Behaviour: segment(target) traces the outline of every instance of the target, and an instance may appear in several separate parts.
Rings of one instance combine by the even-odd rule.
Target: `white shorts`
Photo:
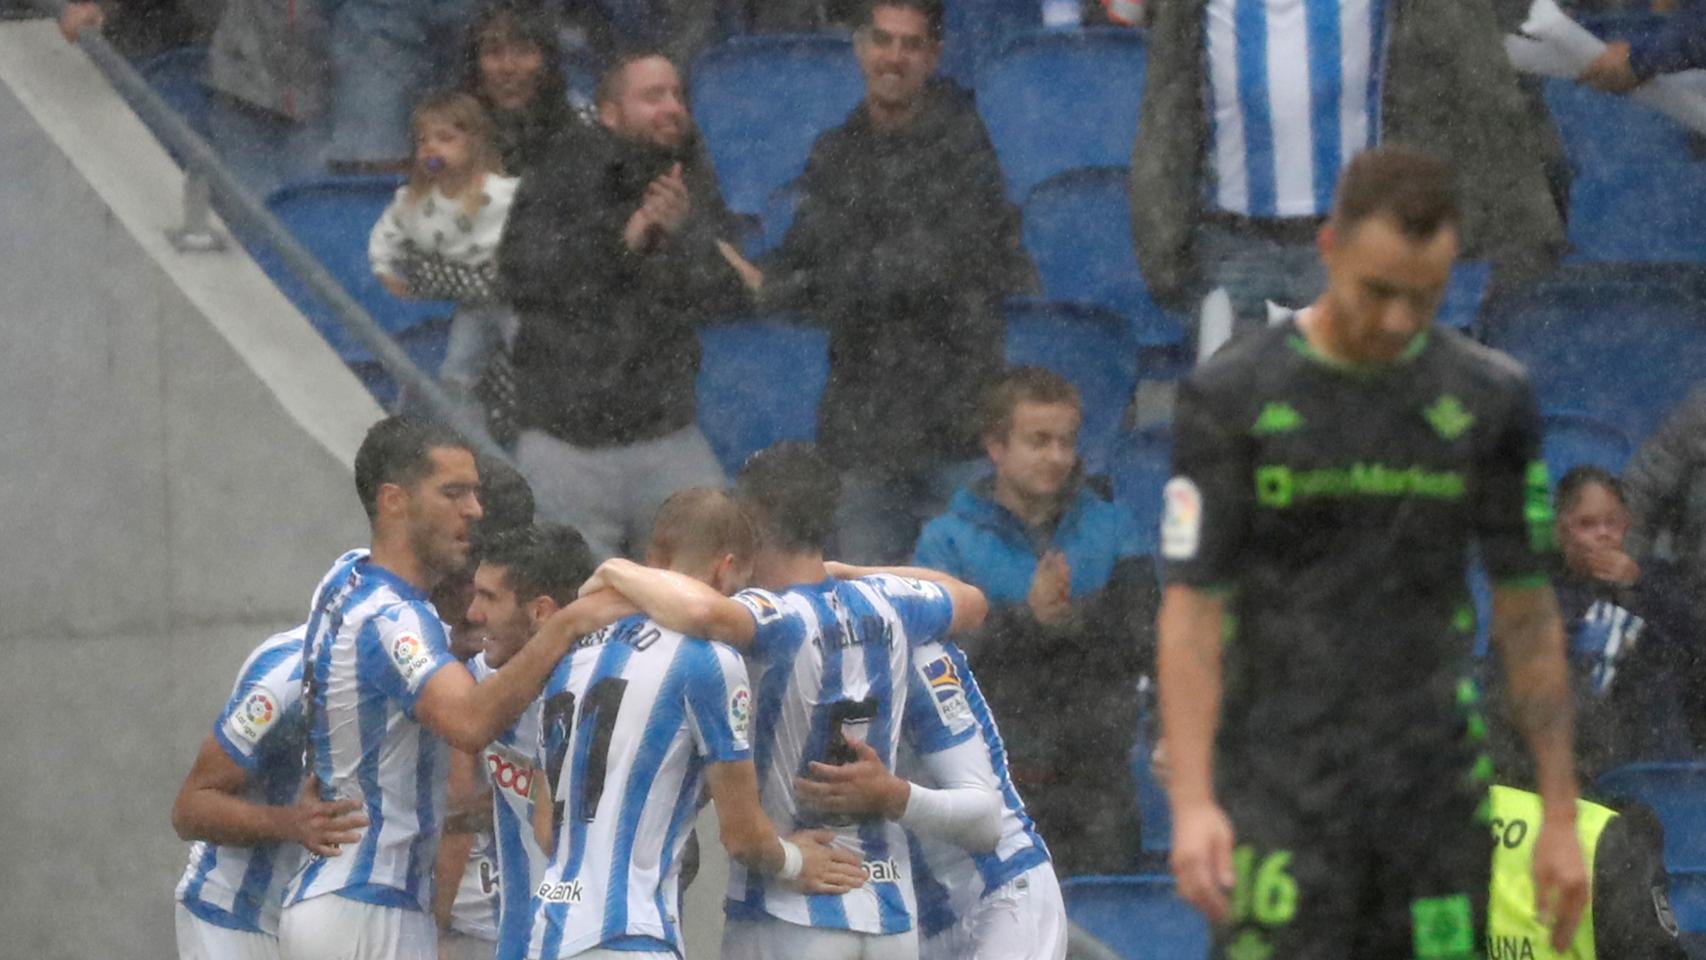
[[[481,938],[459,930],[453,929],[439,932],[438,938],[439,960],[493,960],[496,949],[496,941]]]
[[[648,951],[644,952],[611,950],[603,948],[593,948],[573,955],[572,960],[681,960],[680,955],[673,951]]]
[[[916,930],[890,935],[870,934],[803,926],[776,919],[758,921],[730,919],[725,923],[722,956],[726,960],[915,960],[919,956]]]
[[[928,960],[1065,960],[1067,945],[1067,926],[1063,898],[1051,864],[1041,863],[981,898],[977,905],[958,924],[924,941],[920,956]]]
[[[193,914],[180,902],[175,904],[175,929],[180,960],[280,960],[279,941],[274,937],[264,934],[230,929],[206,922]]]
[[[284,960],[437,960],[436,922],[424,912],[375,905],[349,899],[333,894],[326,894],[288,906],[283,911],[280,926],[280,950]]]

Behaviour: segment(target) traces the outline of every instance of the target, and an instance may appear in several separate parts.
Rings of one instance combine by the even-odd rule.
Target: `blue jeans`
[[[910,470],[855,468],[842,472],[842,493],[837,516],[837,532],[831,558],[860,565],[889,565],[906,563],[912,555],[922,524],[945,511],[950,498],[989,469],[985,460],[973,460],[930,465]]]
[[[463,34],[474,12],[472,0],[340,0],[330,12],[328,46],[335,75],[328,114],[329,136],[326,159],[331,162],[386,162],[406,159],[412,154],[408,115],[413,104],[426,90],[450,82],[462,52]]]
[[[1224,289],[1230,298],[1239,331],[1267,324],[1266,302],[1271,301],[1283,307],[1300,309],[1312,303],[1326,287],[1326,273],[1313,240],[1301,243],[1284,243],[1222,224],[1204,222],[1196,231],[1197,256],[1209,289]]]

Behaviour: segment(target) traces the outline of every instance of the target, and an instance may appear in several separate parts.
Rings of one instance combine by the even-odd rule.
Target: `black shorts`
[[[1432,785],[1408,794],[1394,790],[1379,798],[1345,794],[1322,810],[1308,810],[1283,797],[1226,791],[1223,800],[1234,829],[1237,884],[1231,899],[1233,922],[1216,930],[1213,957],[1238,960],[1469,960],[1483,956],[1492,850],[1483,790]]]

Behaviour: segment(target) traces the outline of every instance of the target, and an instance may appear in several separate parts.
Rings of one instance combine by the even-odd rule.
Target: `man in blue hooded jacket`
[[[994,473],[956,492],[948,512],[926,525],[915,551],[914,564],[942,570],[981,588],[992,607],[984,628],[960,642],[986,693],[1007,746],[1011,775],[1063,875],[1128,871],[1137,850],[1139,831],[1128,761],[1137,726],[1136,683],[1152,655],[1157,589],[1154,571],[1131,513],[1084,483],[1075,447],[1082,409],[1073,385],[1048,370],[1023,366],[1010,371],[988,392],[981,434]]]

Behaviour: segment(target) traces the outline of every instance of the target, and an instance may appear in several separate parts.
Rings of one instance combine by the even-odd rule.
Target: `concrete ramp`
[[[365,525],[352,487],[351,464],[364,429],[382,413],[347,368],[241,250],[180,255],[164,237],[179,217],[183,175],[88,60],[46,22],[0,23],[0,491],[0,845],[0,958],[163,958],[175,956],[171,893],[187,853],[167,822],[173,796],[247,652],[268,634],[302,619],[314,581],[341,549],[366,541]]]

